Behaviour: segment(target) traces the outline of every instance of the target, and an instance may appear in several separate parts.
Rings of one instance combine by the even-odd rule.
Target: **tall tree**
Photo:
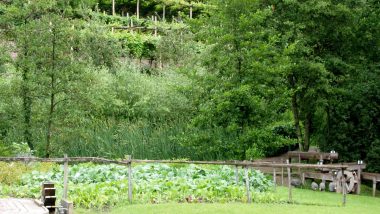
[[[320,123],[319,129],[316,129],[318,143],[322,149],[328,151],[333,149],[340,152],[343,161],[355,161],[360,159],[368,161],[368,169],[375,171],[379,171],[379,157],[377,152],[380,146],[379,136],[380,124],[378,119],[380,114],[379,98],[380,90],[378,82],[380,81],[380,72],[379,68],[380,50],[373,47],[378,47],[380,43],[379,18],[380,6],[378,1],[357,1],[353,2],[347,1],[345,3],[349,9],[351,17],[344,17],[347,23],[335,28],[343,36],[339,37],[341,47],[330,50],[330,56],[326,58],[326,66],[330,72],[332,89],[329,94],[328,105],[323,113],[319,118],[324,118],[325,123]]]
[[[282,120],[286,103],[284,103],[284,96],[279,96],[281,81],[279,68],[284,67],[286,60],[281,57],[277,49],[278,38],[274,31],[266,26],[271,17],[272,12],[271,8],[260,9],[260,1],[240,0],[225,0],[223,1],[213,1],[214,8],[209,9],[210,17],[205,19],[201,24],[205,26],[198,34],[198,38],[205,42],[209,48],[204,57],[204,64],[208,73],[199,73],[204,92],[199,100],[199,113],[193,121],[194,125],[201,129],[199,135],[200,139],[196,145],[201,147],[203,151],[218,154],[230,158],[257,158],[264,155],[269,155],[277,147],[282,145],[287,140],[282,140],[280,136],[274,133],[272,123]]]
[[[293,111],[294,121],[301,150],[306,151],[309,149],[311,138],[316,128],[321,125],[317,120],[319,112],[324,111],[328,105],[327,98],[331,88],[330,81],[335,69],[328,66],[330,60],[340,60],[344,57],[355,27],[355,20],[357,13],[354,8],[361,5],[361,2],[325,0],[321,1],[314,0],[304,1],[275,1],[262,1],[263,6],[271,5],[273,12],[273,26],[281,35],[282,44],[285,56],[289,57],[290,63],[287,72],[285,76],[288,81],[288,88],[291,93],[292,113]]]
[[[6,7],[2,17],[3,22],[1,24],[5,32],[5,36],[4,40],[11,43],[14,43],[18,46],[14,53],[17,53],[16,64],[16,69],[22,74],[22,80],[21,93],[23,106],[24,138],[32,151],[34,148],[32,133],[31,117],[32,113],[32,87],[30,78],[33,68],[30,63],[30,62],[34,60],[31,56],[31,46],[33,45],[30,39],[33,33],[29,27],[28,28],[29,23],[39,16],[45,13],[52,8],[55,2],[53,1],[45,1],[16,1]]]
[[[38,145],[40,154],[44,151],[45,156],[50,156],[54,138],[63,127],[64,116],[75,113],[75,107],[71,112],[64,109],[68,106],[73,107],[72,102],[78,102],[77,109],[79,111],[79,102],[87,102],[89,97],[85,95],[86,88],[93,77],[89,69],[91,65],[112,67],[116,60],[115,55],[118,51],[115,41],[109,39],[104,31],[98,29],[96,25],[92,25],[90,29],[79,20],[72,19],[66,9],[70,10],[70,7],[61,5],[62,1],[32,1],[28,3],[17,1],[7,6],[4,16],[7,20],[2,26],[5,31],[5,40],[14,45],[17,56],[15,60],[15,67],[19,72],[22,80],[20,94],[22,100],[24,139],[28,143],[30,148],[34,149],[36,145],[33,141],[45,142],[43,150],[41,149],[42,145]],[[43,129],[44,137],[40,137]]]

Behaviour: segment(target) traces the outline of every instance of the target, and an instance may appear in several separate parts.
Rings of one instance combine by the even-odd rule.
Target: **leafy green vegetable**
[[[187,202],[191,203],[212,202],[245,201],[246,199],[244,172],[240,170],[238,176],[240,184],[236,185],[234,171],[231,167],[223,166],[199,166],[193,165],[176,167],[164,164],[148,164],[133,166],[133,199],[135,203],[160,203],[173,201],[176,202]],[[70,167],[69,178],[69,196],[76,206],[87,208],[101,208],[113,206],[128,201],[128,168],[123,166],[113,165],[78,164]],[[2,184],[2,191],[0,195],[4,196],[25,197],[39,197],[41,183],[45,181],[51,181],[55,183],[58,189],[58,196],[60,196],[62,191],[63,175],[63,168],[54,166],[51,171],[45,172],[34,171],[24,174],[18,183],[8,186]],[[276,201],[275,197],[268,192],[273,183],[260,172],[255,170],[249,170],[249,176],[253,199],[257,201]]]

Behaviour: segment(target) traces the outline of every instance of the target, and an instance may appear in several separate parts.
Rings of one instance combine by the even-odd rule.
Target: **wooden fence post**
[[[132,182],[132,160],[131,155],[129,155],[127,156],[128,164],[128,197],[129,203],[132,203],[132,187],[133,189]]]
[[[239,184],[239,180],[238,167],[239,166],[235,165],[235,184],[238,185]]]
[[[281,167],[281,185],[284,186],[284,169],[285,168]],[[281,157],[281,164],[283,164],[283,160]]]
[[[361,190],[361,172],[362,170],[361,165],[358,170],[358,179],[357,183],[358,181],[357,185],[357,189],[356,193],[359,194],[360,194]]]
[[[63,199],[67,199],[68,195],[68,175],[69,171],[68,166],[68,158],[67,154],[64,154],[64,181],[63,198]]]
[[[64,207],[64,214],[73,214],[74,212],[74,208],[73,203],[68,201],[69,200],[62,199],[61,201],[61,205],[63,209]]]
[[[246,187],[247,199],[247,203],[251,203],[252,201],[250,191],[250,184],[248,172],[248,167],[246,164],[245,169],[245,177],[246,183],[245,181]]]
[[[374,175],[373,180],[373,195],[372,193],[373,197],[376,197],[376,185],[377,185],[376,181],[377,183],[376,178]]]
[[[341,179],[342,185],[342,189],[343,201],[342,203],[344,207],[346,204],[346,190],[347,192],[346,187],[346,182],[344,173],[344,169],[342,167],[342,181]]]
[[[287,161],[288,167],[287,165],[288,180],[288,187],[289,191],[288,198],[288,202],[292,202],[292,194],[291,179],[291,172],[290,168],[289,159]]]
[[[305,174],[303,171],[302,174],[301,181],[302,185],[305,185]]]
[[[276,191],[276,169],[277,168],[273,167],[273,177],[274,191]]]
[[[298,163],[301,164],[301,156],[302,155],[298,154]],[[298,171],[298,173],[301,178],[301,169],[299,166]]]

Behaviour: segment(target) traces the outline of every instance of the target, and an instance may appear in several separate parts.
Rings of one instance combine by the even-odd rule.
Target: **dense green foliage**
[[[213,166],[199,167],[194,165],[184,166],[179,165],[175,166],[171,166],[163,164],[155,165],[150,164],[146,165],[138,165],[133,168],[133,197],[134,203],[188,202],[188,203],[242,201],[246,200],[245,187],[245,183],[243,179],[243,171],[240,169],[239,178],[239,185],[235,184],[234,168],[229,167]],[[119,205],[128,201],[128,168],[123,166],[109,165],[79,164],[70,167],[69,182],[69,196],[76,206],[86,208],[104,208],[112,206]],[[35,170],[14,176],[12,182],[0,182],[0,196],[27,197],[38,197],[40,193],[40,186],[42,181],[54,181],[58,186],[58,195],[61,195],[63,179],[63,168],[56,165],[51,166],[49,171],[37,164],[36,166],[24,166],[20,168],[33,169]],[[249,172],[249,177],[251,184],[253,198],[255,201],[268,202],[276,201],[276,198],[268,191],[272,185],[271,181],[266,178],[261,172],[253,170]],[[4,171],[11,171],[6,169],[6,166],[0,165]]]
[[[202,90],[197,99],[199,111],[193,120],[193,124],[195,128],[195,134],[188,139],[189,144],[198,144],[202,151],[223,154],[230,158],[249,159],[254,159],[264,156],[273,155],[276,148],[289,145],[294,142],[291,137],[277,133],[277,129],[287,129],[291,119],[286,109],[286,95],[282,96],[281,68],[279,69],[283,60],[276,52],[276,35],[265,26],[265,20],[270,18],[271,9],[257,10],[258,5],[249,1],[216,1],[218,8],[209,11],[213,16],[201,19],[198,24],[207,26],[197,33],[198,38],[203,40],[210,48],[204,53],[204,66],[208,73],[197,73]]]
[[[220,0],[198,1],[172,0],[116,0],[116,15],[112,15],[112,0],[52,1],[29,1],[15,0],[0,2],[0,155],[14,155],[25,152],[25,142],[36,156],[62,156],[65,152],[72,156],[101,156],[121,158],[130,153],[136,158],[165,159],[178,158],[201,159],[252,159],[279,154],[296,145],[302,150],[308,150],[310,146],[317,146],[324,151],[336,150],[342,161],[354,161],[362,159],[369,163],[368,169],[379,172],[380,126],[380,64],[380,9],[378,1],[370,0],[355,1],[351,0]],[[151,20],[151,15],[158,15],[159,24]],[[119,29],[134,25],[141,28],[125,30]],[[135,13],[139,2],[139,16]],[[190,19],[190,7],[194,15]]]

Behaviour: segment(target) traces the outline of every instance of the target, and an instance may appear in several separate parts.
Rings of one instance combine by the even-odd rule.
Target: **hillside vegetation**
[[[121,158],[130,153],[134,158],[214,160],[253,159],[276,155],[293,148],[307,151],[310,146],[317,146],[323,151],[336,150],[342,161],[366,160],[369,171],[380,171],[380,9],[379,2],[374,0],[309,0],[305,1],[291,0],[116,0],[114,11],[111,0],[8,0],[0,2],[0,157],[28,153],[43,157],[62,156],[66,153],[70,156],[94,156]]]

